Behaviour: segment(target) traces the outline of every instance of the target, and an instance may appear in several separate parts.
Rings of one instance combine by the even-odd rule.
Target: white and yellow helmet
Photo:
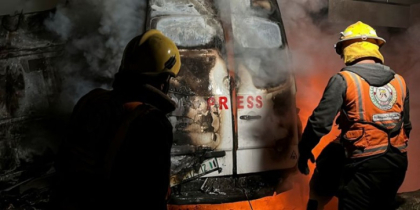
[[[347,27],[341,34],[340,40],[334,45],[337,54],[342,55],[343,51],[344,48],[349,45],[355,42],[364,41],[366,41],[375,44],[380,47],[387,42],[384,39],[380,37],[376,34],[376,30],[370,26],[360,21],[357,22]]]

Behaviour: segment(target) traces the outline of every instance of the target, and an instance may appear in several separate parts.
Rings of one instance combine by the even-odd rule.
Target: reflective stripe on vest
[[[367,149],[361,150],[357,149],[352,152],[352,156],[355,157],[365,157],[374,155],[383,153],[387,149],[388,145],[387,143],[386,145],[382,145],[375,147],[374,147]],[[398,149],[402,152],[406,152],[407,144],[402,144],[404,145],[399,145],[393,146]]]
[[[353,158],[369,156],[382,153],[386,151],[388,146],[388,132],[395,127],[399,127],[398,123],[401,121],[406,88],[403,78],[395,73],[394,79],[384,86],[378,87],[371,86],[361,77],[355,73],[344,70],[338,73],[344,77],[347,84],[347,88],[346,97],[344,101],[343,112],[347,117],[347,125],[341,126],[342,130],[341,141],[345,146],[349,156]],[[406,141],[408,140],[404,134],[403,129],[400,129],[396,135],[390,137],[391,145],[399,149],[404,153],[406,150]]]
[[[403,81],[400,75],[396,75],[396,77],[398,81],[401,88],[402,96],[402,98],[403,102],[405,98],[405,93],[406,95],[405,91],[404,86],[405,88],[405,83],[403,83]]]
[[[356,74],[352,73],[351,72],[351,76],[355,83],[356,83],[357,93],[358,108],[359,118],[360,120],[364,120],[363,113],[364,115],[364,110],[362,101],[361,79]]]

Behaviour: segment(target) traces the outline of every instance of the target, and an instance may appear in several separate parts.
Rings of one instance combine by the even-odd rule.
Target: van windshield
[[[220,22],[215,19],[210,17],[200,16],[171,16],[169,17],[163,17],[158,19],[156,23],[156,29],[161,31],[175,42],[178,46],[183,47],[197,47],[210,45],[214,45],[218,43],[223,42],[224,39],[222,26],[221,26]]]
[[[281,20],[281,17],[276,9],[274,0],[162,0],[152,0],[151,8],[153,16],[151,17],[152,27],[161,31],[175,42],[180,48],[187,49],[217,49],[223,54],[225,45],[231,41],[234,46],[234,55],[238,67],[248,72],[253,77],[253,86],[259,89],[269,89],[278,87],[287,82],[290,77],[290,66],[288,66],[288,58]],[[225,40],[225,33],[228,26],[231,26],[232,34],[231,40]],[[230,16],[223,13],[223,8],[230,8]]]
[[[232,15],[232,22],[233,34],[234,38],[242,47],[247,48],[277,48],[282,47],[282,38],[279,26],[274,22],[262,18],[256,17],[245,17],[237,15]]]

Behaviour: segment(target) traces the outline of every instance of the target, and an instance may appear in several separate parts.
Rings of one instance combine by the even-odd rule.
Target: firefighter
[[[143,209],[144,205],[153,207],[147,208],[160,210],[167,209],[167,198],[169,189],[170,163],[170,153],[173,139],[172,126],[166,116],[170,112],[175,110],[175,104],[167,95],[170,79],[178,75],[181,64],[179,51],[174,42],[157,30],[151,29],[140,35],[133,38],[125,48],[119,71],[115,74],[112,91],[99,88],[92,90],[81,98],[74,107],[70,122],[70,131],[60,151],[57,166],[58,180],[53,200],[54,209]]]
[[[334,196],[338,196],[339,210],[367,210],[378,209],[385,210],[394,208],[396,194],[404,179],[408,164],[406,151],[408,138],[412,128],[409,115],[409,92],[403,77],[384,64],[384,59],[379,50],[386,40],[377,36],[376,32],[371,26],[359,21],[345,28],[335,46],[336,53],[341,56],[345,64],[341,71],[331,77],[319,103],[308,120],[299,145],[299,154],[298,167],[301,173],[309,175],[308,160],[314,162],[314,157],[311,151],[319,142],[322,137],[330,132],[334,119],[340,130],[340,135],[322,151],[316,162],[316,168],[310,183],[310,198],[307,205],[308,209],[323,209],[323,205]]]

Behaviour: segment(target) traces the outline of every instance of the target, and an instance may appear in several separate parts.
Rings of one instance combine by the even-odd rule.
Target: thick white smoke
[[[101,87],[108,88],[112,82],[112,78],[118,69],[125,45],[135,36],[141,33],[144,29],[147,0],[71,0],[58,6],[55,12],[45,23],[48,29],[57,33],[66,44],[63,57],[57,62],[57,67],[63,79],[63,94],[62,96],[64,109],[71,108],[80,97],[94,87]]]

